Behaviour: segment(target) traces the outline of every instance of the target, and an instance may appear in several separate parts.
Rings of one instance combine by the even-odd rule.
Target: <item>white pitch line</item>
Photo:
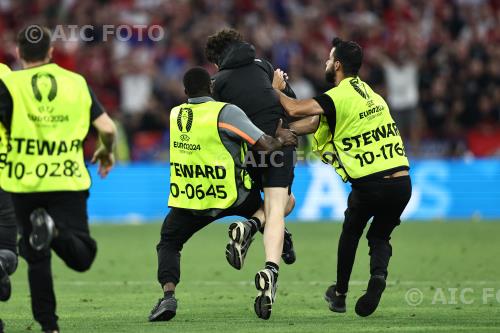
[[[391,286],[444,286],[456,286],[458,285],[463,286],[500,285],[500,281],[473,280],[461,281],[440,281],[434,280],[432,281],[388,281],[387,284]],[[159,283],[155,280],[145,281],[82,281],[74,280],[70,281],[66,280],[60,280],[54,279],[54,285],[85,286],[116,286],[139,285],[156,285]],[[255,281],[249,280],[247,281],[241,280],[239,281],[187,281],[182,284],[191,284],[205,286],[216,286],[221,285],[221,286],[230,284],[235,285],[253,285]],[[334,282],[332,281],[291,281],[281,280],[283,285],[291,284],[294,285],[328,285]],[[350,281],[350,285],[361,286],[365,286],[368,281],[354,280]],[[23,281],[13,283],[19,285],[27,285],[27,282]]]

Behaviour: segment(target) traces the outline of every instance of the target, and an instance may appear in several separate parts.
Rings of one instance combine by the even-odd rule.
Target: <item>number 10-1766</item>
[[[360,161],[360,165],[361,167],[372,164],[377,158],[383,158],[387,160],[394,157],[394,154],[401,156],[406,156],[404,148],[400,143],[394,144],[390,143],[384,145],[380,147],[380,153],[376,154],[371,151],[364,152],[363,154],[357,154],[353,157]]]

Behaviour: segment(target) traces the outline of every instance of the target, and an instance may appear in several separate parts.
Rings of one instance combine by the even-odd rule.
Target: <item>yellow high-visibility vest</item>
[[[220,112],[226,104],[220,102],[209,101],[197,104],[183,104],[172,109],[170,116],[170,192],[168,206],[194,210],[221,209],[227,209],[237,202],[238,196],[237,177],[242,177],[242,184],[249,184],[248,174],[244,170],[240,170],[236,166],[234,159],[221,140],[218,127],[218,120]]]
[[[356,179],[395,168],[409,165],[399,131],[389,111],[387,104],[383,98],[377,94],[365,83],[357,77],[348,77],[341,81],[338,86],[326,92],[334,103],[336,115],[335,127],[332,132],[326,115],[321,115],[319,127],[314,135],[313,150],[319,154],[324,162],[332,165],[343,180]]]
[[[90,124],[90,110],[92,102],[87,83],[82,76],[64,69],[54,64],[47,64],[38,67],[12,72],[2,78],[13,99],[13,110],[6,164],[1,176],[1,182],[3,189],[9,192],[20,193],[59,191],[75,191],[89,189],[91,182],[90,177],[84,162],[83,151],[83,142],[88,132]]]

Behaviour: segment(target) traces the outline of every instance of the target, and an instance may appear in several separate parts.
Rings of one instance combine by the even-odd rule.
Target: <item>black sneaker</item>
[[[175,317],[176,313],[177,305],[177,301],[175,297],[171,295],[171,297],[159,299],[158,303],[156,304],[148,318],[149,322],[164,321],[168,321]]]
[[[324,298],[329,304],[329,309],[334,312],[341,313],[345,313],[346,311],[346,295],[337,295],[336,292],[336,284],[332,285],[326,290]]]
[[[240,270],[243,266],[244,261],[249,248],[253,240],[250,223],[246,221],[242,221],[238,222],[235,222],[230,225],[228,232],[230,240],[226,247],[226,258],[229,264],[236,269]]]
[[[258,272],[255,277],[255,285],[259,293],[255,300],[254,304],[254,308],[255,312],[259,318],[266,320],[270,319],[273,304],[275,300],[276,293],[277,287],[277,281],[275,281],[274,276],[271,270],[267,269],[263,269]]]
[[[40,251],[43,250],[48,249],[53,238],[55,226],[54,222],[50,215],[42,208],[38,208],[31,213],[30,218],[32,225],[32,231],[29,237],[29,241],[34,250]]]
[[[0,261],[0,301],[6,301],[10,298],[11,294],[11,285],[9,276],[1,260]]]
[[[285,263],[289,265],[294,263],[296,260],[296,255],[294,250],[292,238],[292,234],[285,228],[284,240],[283,247],[282,258]]]
[[[377,308],[381,298],[383,291],[385,290],[386,284],[385,278],[383,276],[375,275],[370,278],[367,289],[365,294],[359,298],[357,302],[355,307],[355,311],[359,316],[364,317],[371,315]]]
[[[0,320],[0,333],[4,333],[4,325],[2,320]]]

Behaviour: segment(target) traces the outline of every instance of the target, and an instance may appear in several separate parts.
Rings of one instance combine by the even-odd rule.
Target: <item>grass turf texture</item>
[[[237,272],[226,263],[224,252],[227,237],[227,224],[212,224],[197,234],[186,244],[182,256],[182,276],[176,295],[179,300],[178,314],[171,322],[147,323],[148,313],[162,293],[156,281],[156,255],[155,246],[159,238],[160,224],[133,226],[96,225],[91,229],[99,245],[98,257],[91,270],[83,274],[72,272],[58,259],[52,260],[58,305],[59,323],[63,332],[327,332],[500,332],[500,267],[498,257],[500,250],[500,223],[405,223],[396,230],[393,236],[394,253],[390,267],[389,284],[378,310],[371,317],[361,318],[354,313],[355,300],[364,292],[368,275],[368,262],[366,239],[361,240],[353,273],[346,314],[336,314],[329,311],[323,297],[325,289],[335,280],[336,248],[341,225],[325,223],[297,223],[288,225],[293,235],[298,258],[294,266],[281,265],[277,298],[270,321],[257,320],[253,310],[253,301],[257,293],[253,284],[254,273],[263,265],[262,237],[258,235],[251,248],[243,269]],[[31,316],[25,264],[22,260],[20,266],[13,278],[13,297],[9,302],[0,304],[0,316],[6,323],[8,332],[40,331]],[[419,306],[409,306],[404,297],[410,288],[419,288],[425,297]],[[483,288],[493,288],[499,299],[489,298],[487,304],[483,304]],[[462,288],[473,288],[465,293],[466,301],[474,300],[474,304],[461,304],[459,295]],[[457,304],[453,304],[453,298],[448,288],[459,288],[456,296]]]

